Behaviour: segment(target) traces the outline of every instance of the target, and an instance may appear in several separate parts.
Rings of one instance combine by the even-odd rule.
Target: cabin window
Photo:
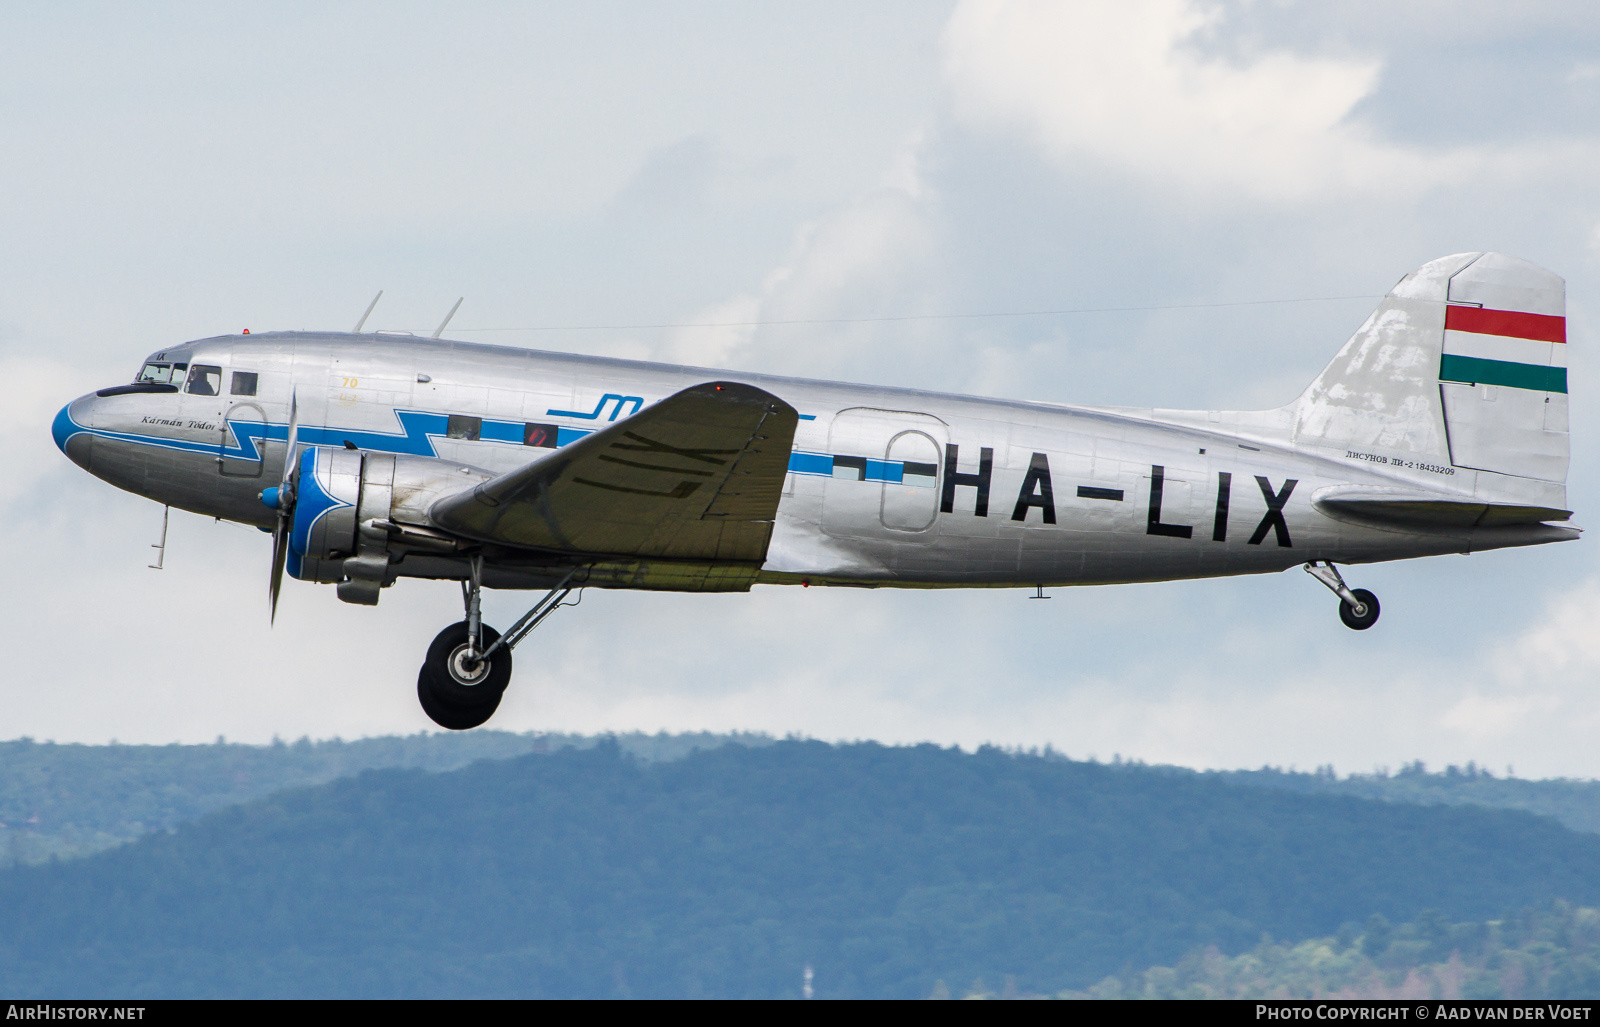
[[[906,461],[903,466],[902,484],[915,487],[931,488],[935,487],[937,480],[937,468],[935,464]]]
[[[447,422],[447,437],[454,439],[471,440],[479,440],[481,436],[482,418],[462,415],[449,415]]]
[[[155,383],[166,384],[170,382],[172,368],[170,364],[151,362],[145,364],[141,372],[136,378],[136,383]]]
[[[232,373],[230,389],[231,396],[248,396],[252,397],[257,394],[258,372],[247,372],[237,371]]]
[[[216,396],[220,394],[221,378],[221,367],[209,365],[194,365],[189,374],[186,391],[191,395],[204,396]]]
[[[866,467],[867,461],[865,457],[835,456],[833,460],[833,469],[832,474],[834,478],[846,480],[863,481],[866,477]]]
[[[557,426],[552,424],[527,423],[524,430],[523,445],[544,448],[556,448],[558,444],[559,431]]]

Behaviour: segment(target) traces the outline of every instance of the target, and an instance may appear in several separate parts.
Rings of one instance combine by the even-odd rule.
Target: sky
[[[132,378],[144,354],[177,341],[248,329],[348,329],[382,288],[369,328],[428,331],[464,296],[449,335],[474,341],[1069,403],[1221,409],[1276,407],[1299,394],[1397,279],[1430,258],[1467,250],[1504,250],[1567,277],[1573,426],[1569,498],[1578,526],[1597,524],[1595,350],[1600,254],[1600,9],[1583,2],[1314,3],[1178,0],[813,3],[789,6],[710,2],[10,5],[0,15],[0,366],[12,387],[0,410],[0,519],[7,555],[0,597],[0,738],[148,742],[350,737],[432,729],[415,700],[415,672],[432,634],[461,615],[454,584],[400,581],[374,609],[340,604],[331,587],[289,581],[275,627],[266,618],[270,541],[254,530],[174,511],[163,571],[150,570],[162,508],[88,477],[50,443],[50,417],[74,396]],[[1304,574],[1074,589],[928,592],[760,587],[745,595],[684,596],[590,590],[516,649],[513,683],[491,726],[512,730],[755,730],[824,738],[1029,746],[1198,767],[1333,766],[1340,772],[1469,762],[1521,776],[1600,776],[1600,552],[1589,538],[1556,546],[1352,568],[1346,578],[1381,597],[1383,620],[1362,634],[1341,627],[1334,598]],[[503,628],[537,596],[491,593],[485,615]],[[1092,309],[1098,313],[851,322],[847,319]],[[594,327],[817,320],[841,323],[697,328]]]

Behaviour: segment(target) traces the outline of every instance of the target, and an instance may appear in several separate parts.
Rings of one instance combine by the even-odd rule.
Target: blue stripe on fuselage
[[[347,441],[363,450],[430,457],[438,456],[433,440],[447,436],[448,414],[409,410],[393,411],[403,431],[383,432],[324,426],[300,425],[297,440],[304,445],[338,447]],[[55,418],[51,431],[60,447],[73,435],[86,432],[106,439],[247,461],[261,460],[261,441],[287,442],[288,424],[233,420],[226,422],[232,442],[219,453],[215,444],[158,436],[85,427],[74,422],[64,408]],[[830,477],[834,474],[834,454],[793,451],[787,470],[797,474]],[[483,419],[480,441],[522,446],[525,423]],[[867,458],[864,479],[898,484],[903,481],[903,462]],[[593,430],[557,425],[557,443],[560,448],[591,434]]]
[[[796,452],[791,455],[788,469],[792,473],[815,476],[832,477],[835,470],[835,455],[822,453]],[[865,468],[861,480],[901,484],[904,480],[904,462],[864,458]]]

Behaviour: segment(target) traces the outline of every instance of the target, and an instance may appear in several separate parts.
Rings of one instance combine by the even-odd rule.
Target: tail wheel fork
[[[1365,630],[1377,622],[1380,612],[1380,605],[1375,595],[1367,589],[1349,589],[1334,565],[1327,561],[1310,561],[1303,568],[1340,598],[1340,618],[1345,625],[1354,630]]]

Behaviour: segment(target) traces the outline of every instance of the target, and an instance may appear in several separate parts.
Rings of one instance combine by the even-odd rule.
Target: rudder
[[[1386,462],[1435,464],[1526,479],[1529,486],[1565,483],[1568,461],[1564,280],[1537,265],[1498,253],[1463,253],[1429,262],[1402,280],[1293,407],[1293,435],[1298,444],[1343,447]],[[1480,479],[1478,491],[1499,489]]]
[[[1564,280],[1536,265],[1500,254],[1486,253],[1450,279],[1445,318],[1439,378],[1452,463],[1456,466],[1564,483],[1569,463]]]

